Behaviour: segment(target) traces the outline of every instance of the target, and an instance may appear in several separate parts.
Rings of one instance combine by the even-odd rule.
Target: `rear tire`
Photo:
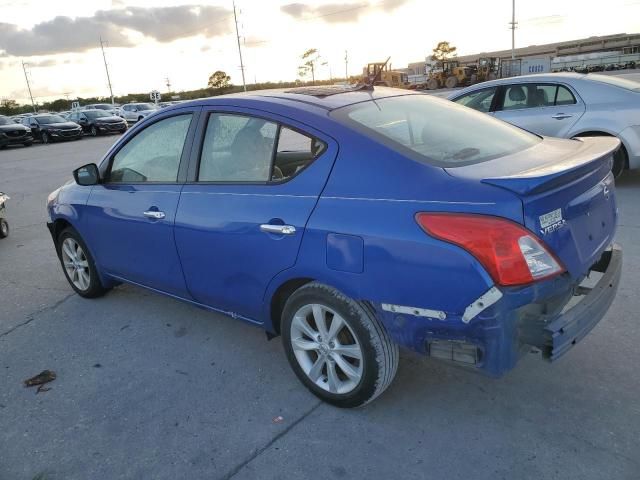
[[[621,145],[619,149],[615,152],[613,160],[612,171],[613,174],[616,179],[620,178],[624,171],[627,165],[628,160],[628,156],[624,145]]]
[[[90,135],[94,137],[96,137],[98,134],[97,128],[94,126],[92,126],[90,131]]]
[[[48,144],[50,143],[50,139],[49,135],[45,132],[42,132],[41,135],[41,142],[44,144]]]
[[[4,238],[8,237],[10,231],[8,222],[4,219],[0,219],[0,238]]]
[[[73,290],[81,296],[87,298],[95,298],[103,295],[109,290],[102,285],[98,275],[95,263],[86,245],[78,233],[73,228],[69,227],[61,232],[57,239],[56,246],[58,254],[64,274]]]
[[[345,408],[359,407],[370,402],[386,390],[395,376],[399,358],[398,346],[392,342],[385,329],[370,308],[347,297],[332,287],[312,282],[295,291],[287,301],[283,311],[281,328],[283,345],[290,365],[301,382],[315,395],[324,401],[338,407]]]

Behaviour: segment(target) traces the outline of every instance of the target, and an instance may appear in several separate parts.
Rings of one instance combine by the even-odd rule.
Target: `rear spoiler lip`
[[[583,137],[573,140],[583,143],[580,147],[568,157],[558,159],[555,163],[541,165],[518,173],[497,177],[482,178],[482,183],[504,188],[520,195],[529,195],[539,193],[570,182],[589,174],[596,170],[594,163],[602,163],[609,157],[607,163],[609,170],[611,166],[613,153],[619,149],[621,144],[620,140],[614,137]]]

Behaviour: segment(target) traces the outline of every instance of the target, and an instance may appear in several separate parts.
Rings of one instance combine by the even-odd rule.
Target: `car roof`
[[[570,84],[574,81],[581,81],[587,80],[589,75],[571,72],[556,72],[558,73],[538,74],[534,74],[503,78],[479,83],[473,85],[456,91],[446,97],[450,99],[458,97],[462,94],[489,87],[517,83],[529,83],[533,82],[538,83],[564,81]]]
[[[263,90],[223,95],[190,101],[173,106],[182,108],[182,107],[194,105],[211,105],[229,103],[230,100],[251,103],[277,104],[290,107],[295,107],[302,110],[310,110],[316,108],[331,110],[352,104],[394,96],[421,94],[417,92],[406,90],[378,86],[368,89],[360,89],[344,88],[340,89],[323,87]]]

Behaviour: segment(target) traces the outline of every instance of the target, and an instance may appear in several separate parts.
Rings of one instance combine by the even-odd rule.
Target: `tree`
[[[321,61],[320,55],[317,49],[311,48],[304,52],[301,58],[303,60],[303,64],[298,67],[298,73],[300,77],[305,77],[310,74],[312,78],[312,84],[315,84],[315,72],[317,64]],[[327,65],[327,62],[321,62],[320,65]]]
[[[225,71],[216,71],[209,77],[208,82],[208,87],[216,89],[224,89],[232,86],[230,82],[231,77],[227,75]]]
[[[431,58],[431,60],[438,62],[443,62],[447,60],[452,57],[456,56],[457,47],[453,46],[447,41],[440,41],[434,49]]]

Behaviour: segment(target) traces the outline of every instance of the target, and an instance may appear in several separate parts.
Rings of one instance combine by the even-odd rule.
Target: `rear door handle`
[[[557,120],[563,119],[570,118],[574,115],[569,114],[559,113],[554,115],[550,118],[559,119]]]
[[[166,215],[165,214],[164,212],[158,211],[145,211],[143,214],[145,217],[155,219],[164,219]]]
[[[295,234],[296,230],[295,226],[287,225],[263,224],[259,226],[261,231],[269,233],[287,235],[291,235]]]

